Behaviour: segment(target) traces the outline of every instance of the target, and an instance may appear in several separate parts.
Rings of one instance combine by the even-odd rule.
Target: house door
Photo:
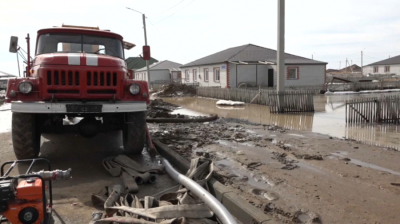
[[[268,87],[273,87],[274,85],[274,70],[272,69],[268,69]]]

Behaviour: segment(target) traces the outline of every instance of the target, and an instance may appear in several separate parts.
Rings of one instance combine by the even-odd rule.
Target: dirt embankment
[[[198,93],[197,92],[195,87],[181,84],[169,84],[160,90],[159,92],[155,93],[156,96],[163,97],[181,97],[194,96]]]
[[[166,124],[152,125],[151,130],[154,137],[187,158],[202,156],[213,159],[216,169],[215,175],[217,179],[245,198],[249,202],[267,214],[271,215],[283,223],[397,223],[400,218],[398,211],[400,204],[400,152],[388,150],[377,147],[364,145],[359,143],[307,132],[287,130],[276,126],[258,125],[234,119],[219,119],[218,121],[195,124]]]

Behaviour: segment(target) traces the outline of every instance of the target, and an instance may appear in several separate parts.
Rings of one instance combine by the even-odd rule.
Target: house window
[[[197,71],[195,68],[193,71],[193,82],[196,82],[197,80]]]
[[[216,82],[220,82],[220,68],[215,68],[214,71],[214,81]]]
[[[207,82],[209,81],[209,69],[204,69],[204,81]]]
[[[390,66],[385,66],[385,71],[384,69],[385,73],[391,72],[390,71]]]
[[[378,72],[379,67],[378,66],[374,66],[373,68],[373,72],[375,73],[379,73]]]
[[[190,81],[189,70],[185,70],[185,78],[186,82],[189,82]]]
[[[288,80],[292,80],[299,79],[299,69],[300,68],[296,67],[289,68],[291,67],[287,68],[287,78]]]

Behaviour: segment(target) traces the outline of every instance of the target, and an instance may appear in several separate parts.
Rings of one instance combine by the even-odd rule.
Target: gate
[[[382,98],[373,98],[359,99],[346,101],[346,123],[354,124],[361,123],[381,123],[396,124],[400,124],[400,96],[387,96]]]

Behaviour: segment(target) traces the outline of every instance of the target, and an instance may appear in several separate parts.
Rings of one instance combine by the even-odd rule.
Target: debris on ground
[[[170,114],[179,107],[175,105],[167,102],[166,102],[161,99],[156,99],[152,100],[148,107],[147,113],[147,117],[150,118],[191,118],[190,116],[178,114]]]
[[[245,106],[245,104],[246,103],[242,102],[227,100],[220,100],[216,102],[216,105],[225,106]]]
[[[103,212],[98,212],[92,213],[92,220],[89,224],[106,223],[141,223],[145,224],[158,223],[170,224],[177,223],[197,223],[218,224],[213,211],[198,197],[182,185],[168,190],[170,191],[156,192],[151,196],[146,196],[141,199],[127,191],[119,185],[115,185],[110,192],[108,187],[103,189],[97,194],[92,194],[92,203],[96,208],[103,209],[105,214],[103,218]],[[213,172],[213,166],[210,160],[199,158],[191,160],[193,165],[187,176],[195,181],[203,187],[211,177]],[[133,168],[138,171],[160,171],[159,167],[149,169],[135,166],[139,165],[131,162],[128,157],[118,156],[112,160],[108,159],[105,160],[122,163],[121,170],[122,173],[128,167]],[[174,192],[175,188],[179,190]],[[99,205],[104,205],[100,208]]]
[[[178,84],[172,83],[167,86],[163,87],[160,91],[155,94],[156,96],[167,97],[180,97],[195,96],[197,93],[196,87],[182,84]]]
[[[293,152],[292,154],[297,158],[299,159],[312,160],[323,160],[323,157],[321,155],[317,155],[303,154]]]
[[[285,165],[280,169],[292,170],[298,168],[300,167],[294,163],[298,163],[298,161],[294,160],[290,160],[286,158],[287,156],[287,154],[286,153],[272,152],[272,154],[275,155],[271,158],[274,159]]]
[[[230,124],[222,118],[215,122],[176,124],[160,124],[157,130],[152,132],[153,138],[157,139],[162,143],[168,146],[178,152],[183,156],[187,158],[191,158],[193,149],[216,143],[220,140],[225,141],[241,143],[251,141],[260,141],[262,138],[252,133],[246,132],[246,129],[242,126],[238,124]]]
[[[135,161],[124,155],[118,155],[120,156],[105,158],[103,161],[103,165],[106,170],[114,177],[118,177],[120,176],[125,186],[127,192],[132,193],[138,193],[139,189],[138,185],[148,183],[155,183],[158,174],[162,174],[164,171],[164,167],[160,165],[155,167],[145,167]]]

